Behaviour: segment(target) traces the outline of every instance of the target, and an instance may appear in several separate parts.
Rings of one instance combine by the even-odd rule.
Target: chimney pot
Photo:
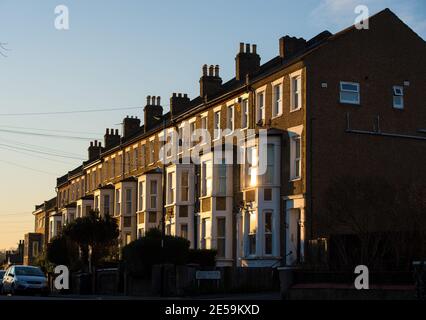
[[[159,96],[157,96],[157,104],[155,105],[160,106],[161,104],[161,97]]]
[[[116,136],[117,135],[119,135],[119,130],[117,128],[115,131]]]
[[[93,142],[91,140],[90,145],[91,148],[93,146]]]
[[[180,93],[178,93],[178,97],[181,98],[182,96],[182,94]]]
[[[245,51],[246,53],[250,53],[250,45],[248,42],[246,45],[245,43],[245,48],[246,46]]]
[[[239,47],[239,51],[240,53],[244,53],[244,43],[242,42],[240,42]]]
[[[209,70],[209,74],[207,75],[212,76],[213,76],[213,74],[214,66],[212,65],[210,65]]]
[[[255,54],[257,53],[257,46],[258,45],[254,44],[252,46],[252,53]]]
[[[215,77],[219,77],[219,65],[216,65],[214,69],[214,75]]]
[[[203,76],[207,76],[207,64],[204,64],[202,68],[203,74]]]
[[[147,97],[147,105],[150,105],[151,101],[151,97],[149,94]]]
[[[186,94],[184,94],[184,98],[187,98],[189,96]]]
[[[109,129],[107,127],[106,132],[106,134],[109,135]]]

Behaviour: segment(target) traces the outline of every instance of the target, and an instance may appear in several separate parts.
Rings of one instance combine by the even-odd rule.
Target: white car
[[[49,292],[48,282],[46,277],[40,268],[31,266],[24,266],[16,265],[8,268],[3,278],[2,293],[9,293],[13,295],[21,293],[28,294],[39,293],[37,294],[47,295]]]

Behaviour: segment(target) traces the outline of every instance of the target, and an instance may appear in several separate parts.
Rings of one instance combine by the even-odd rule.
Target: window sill
[[[291,108],[290,109],[290,113],[299,111],[303,108],[301,107],[295,109]]]
[[[283,113],[282,112],[276,115],[271,117],[271,120],[274,120],[283,116]],[[298,109],[294,111],[300,110]]]
[[[296,177],[291,179],[290,178],[289,182],[294,182],[302,180],[302,178],[300,177]]]
[[[358,106],[361,106],[360,102],[355,102],[343,101],[339,100],[339,104],[342,105]]]

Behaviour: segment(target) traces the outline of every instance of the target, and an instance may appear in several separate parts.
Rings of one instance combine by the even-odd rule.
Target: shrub
[[[188,259],[188,263],[195,264],[197,264],[204,267],[209,266],[214,266],[215,264],[215,258],[217,253],[215,250],[201,249],[191,249],[190,251],[189,249]]]
[[[164,245],[162,248],[162,238],[161,231],[154,229],[147,232],[145,236],[137,240],[132,242],[123,248],[123,259],[125,262],[129,271],[134,274],[141,274],[150,275],[152,266],[156,264],[163,264],[168,263],[178,265],[184,264],[188,261],[189,241],[183,238],[170,236],[164,236]]]

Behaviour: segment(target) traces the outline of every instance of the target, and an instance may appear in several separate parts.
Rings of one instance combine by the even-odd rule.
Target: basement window
[[[403,96],[404,98],[403,87],[401,86],[393,86],[393,108],[398,109],[403,109],[404,107],[404,103]]]
[[[340,82],[340,101],[341,103],[352,104],[360,104],[360,90],[359,83],[349,82]]]

